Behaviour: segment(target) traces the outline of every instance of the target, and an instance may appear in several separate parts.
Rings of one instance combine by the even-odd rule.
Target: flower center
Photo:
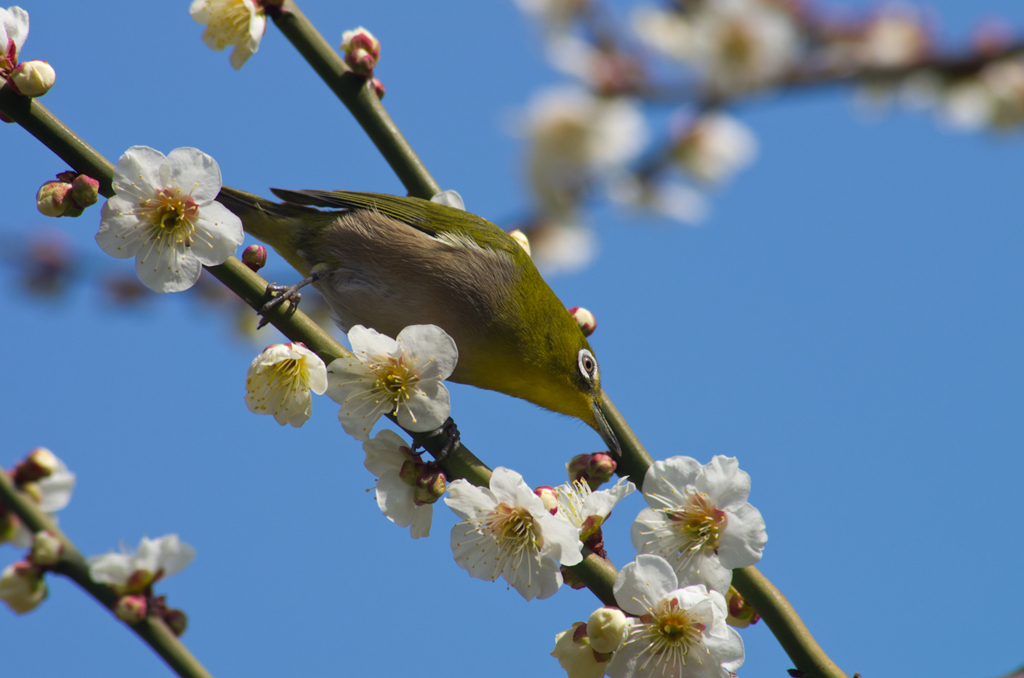
[[[705,493],[687,490],[684,502],[680,507],[663,509],[664,515],[673,522],[680,537],[680,553],[687,551],[693,553],[703,548],[717,553],[721,531],[726,527],[728,520],[726,514],[715,506]]]
[[[404,360],[404,350],[402,355],[398,357],[387,357],[374,365],[377,377],[375,387],[387,393],[387,398],[395,404],[395,412],[397,412],[400,406],[411,398],[413,389],[419,380],[419,376]]]
[[[183,194],[180,189],[161,189],[154,197],[148,198],[139,205],[138,210],[144,219],[158,228],[158,239],[168,240],[188,246],[192,245],[192,235],[195,230],[194,222],[199,213],[199,207],[190,195]]]
[[[541,548],[540,539],[535,530],[535,521],[532,515],[527,509],[520,507],[513,507],[501,502],[494,510],[485,522],[485,526],[494,537],[499,544],[510,551],[519,551],[532,548],[537,551]]]
[[[680,608],[676,598],[661,601],[646,615],[641,618],[642,625],[634,627],[627,642],[642,642],[645,646],[637,656],[644,668],[652,662],[656,666],[661,665],[661,674],[671,673],[686,665],[691,649],[703,646],[702,633],[706,627],[699,618]]]
[[[721,54],[724,61],[738,67],[746,66],[753,60],[755,49],[755,44],[752,36],[748,28],[740,22],[732,22],[725,30],[720,43]]]
[[[210,8],[210,18],[207,29],[221,50],[248,36],[250,20],[252,13],[244,0],[229,0],[225,2],[221,2]],[[258,11],[261,3],[257,1],[253,3]]]

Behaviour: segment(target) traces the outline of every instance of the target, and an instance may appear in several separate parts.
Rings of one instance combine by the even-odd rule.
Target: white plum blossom
[[[25,42],[29,31],[29,14],[23,9],[17,6],[6,9],[0,8],[0,70],[9,70],[15,68],[19,53]],[[14,63],[9,62],[12,45]]]
[[[691,124],[676,143],[674,150],[675,158],[686,171],[703,181],[711,183],[718,183],[728,179],[735,173],[751,164],[757,156],[758,146],[756,137],[748,127],[733,117],[722,113],[703,115]]]
[[[33,462],[47,469],[47,475],[34,481],[24,483],[20,488],[34,500],[38,507],[56,522],[55,513],[65,508],[70,502],[76,482],[76,475],[69,470],[66,463],[46,448],[37,448],[29,455]],[[18,548],[31,548],[34,534],[19,520],[13,532],[9,537],[9,541]]]
[[[926,57],[930,49],[931,40],[922,15],[908,6],[896,5],[889,7],[883,7],[869,25],[862,37],[857,52],[858,60],[865,65],[880,67],[896,67],[912,65]]]
[[[678,579],[671,565],[661,557],[642,554],[621,569],[613,587],[615,598],[622,610],[634,616],[629,617],[624,640],[607,667],[607,675],[613,678],[729,678],[743,663],[744,653],[742,640],[737,632],[726,624],[727,610],[724,596],[718,591],[709,591],[701,584],[688,585]]]
[[[207,46],[216,51],[222,51],[229,46],[234,48],[230,58],[231,66],[237,70],[257,51],[266,28],[266,17],[261,3],[253,0],[194,0],[190,8],[190,14],[197,23],[208,26],[201,37]]]
[[[33,610],[46,599],[49,591],[41,571],[33,564],[22,561],[7,566],[0,575],[0,598],[15,614],[24,614]]]
[[[489,489],[477,487],[462,479],[454,480],[449,487],[449,497],[444,500],[463,521],[452,527],[451,544],[456,562],[474,577],[492,581],[502,577],[527,600],[551,597],[563,583],[559,565],[576,565],[582,560],[581,546],[576,529],[568,523],[553,517],[538,497],[515,471],[498,466],[491,476]]]
[[[106,253],[117,258],[135,257],[137,274],[144,285],[157,292],[176,292],[190,288],[199,278],[203,265],[219,265],[234,254],[243,239],[242,225],[239,218],[215,200],[222,186],[220,168],[212,157],[194,148],[177,148],[167,155],[146,146],[134,146],[122,155],[114,171],[113,187],[116,194],[105,203],[96,242]]]
[[[632,543],[639,553],[659,555],[667,559],[684,583],[701,583],[724,594],[729,588],[734,568],[752,565],[760,560],[767,539],[764,522],[759,511],[747,502],[750,489],[750,476],[739,469],[737,459],[717,455],[704,467],[692,458],[679,456],[654,463],[646,473],[642,490],[650,507],[642,510],[631,529]]]
[[[408,445],[400,436],[391,430],[385,429],[377,433],[373,439],[363,443],[363,448],[366,454],[364,465],[377,478],[376,499],[379,508],[390,521],[401,527],[409,527],[413,539],[429,536],[432,519],[433,503],[417,504],[414,497],[415,488],[402,478],[401,474],[404,464],[415,462]]]
[[[294,427],[301,427],[311,416],[311,392],[321,395],[327,390],[327,373],[325,364],[318,356],[300,343],[271,345],[255,358],[248,369],[245,400],[250,411],[257,414],[272,414],[280,425],[290,424]]]
[[[334,360],[328,367],[328,396],[341,405],[338,417],[345,431],[360,441],[369,441],[369,432],[381,416],[387,413],[394,414],[403,428],[418,432],[435,430],[445,422],[450,413],[449,390],[441,383],[454,371],[459,353],[453,339],[439,327],[432,325],[412,325],[402,329],[396,340],[357,324],[348,332],[353,354]]]
[[[123,546],[121,553],[111,553],[90,557],[88,561],[90,576],[94,582],[111,585],[119,595],[143,592],[155,582],[181,571],[194,559],[195,551],[193,547],[180,541],[175,533],[156,539],[143,538],[137,550],[125,550]]]
[[[701,71],[709,85],[715,90],[728,93],[758,88],[785,74],[798,60],[800,49],[800,34],[791,16],[781,8],[760,0],[717,0],[705,4],[692,19],[692,49],[688,61]]]
[[[698,225],[706,219],[708,214],[708,202],[704,194],[687,184],[677,181],[640,181],[634,176],[626,175],[609,187],[609,195],[613,201],[630,207],[649,211],[687,225]]]
[[[641,40],[654,50],[679,61],[686,61],[693,57],[694,41],[692,24],[682,13],[652,6],[636,8],[630,17],[633,30]]]
[[[633,483],[622,477],[614,486],[604,490],[592,491],[588,483],[578,480],[556,487],[558,506],[555,516],[569,523],[579,530],[580,538],[583,542],[599,529],[617,503],[636,489]]]

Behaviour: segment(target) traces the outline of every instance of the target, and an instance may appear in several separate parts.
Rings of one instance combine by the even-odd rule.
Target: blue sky
[[[769,539],[760,569],[790,598],[824,648],[844,670],[865,675],[996,676],[1020,665],[1024,515],[1018,498],[1024,434],[1022,151],[1020,136],[950,134],[919,113],[895,112],[866,123],[846,90],[756,101],[739,113],[761,140],[759,162],[716,195],[708,223],[693,229],[600,206],[593,216],[602,251],[590,269],[550,282],[567,306],[586,305],[600,322],[592,341],[606,388],[654,457],[735,455],[754,480],[751,501],[765,517]],[[379,515],[360,447],[343,433],[327,398],[315,400],[313,419],[298,431],[248,413],[243,400],[245,371],[259,347],[236,339],[216,310],[169,295],[133,313],[111,307],[91,283],[56,301],[26,297],[5,268],[8,293],[1,325],[9,348],[0,397],[7,467],[36,445],[51,447],[78,474],[79,486],[60,524],[87,555],[174,531],[198,549],[194,564],[157,588],[191,616],[184,641],[214,675],[565,675],[548,654],[554,635],[598,606],[591,593],[564,589],[550,600],[527,603],[503,585],[473,580],[452,561],[447,537],[455,516],[439,506],[431,539],[414,541]],[[22,57],[50,60],[59,81],[42,102],[112,161],[131,145],[199,147],[219,160],[226,184],[267,195],[269,186],[404,192],[348,114],[271,25],[258,54],[238,73],[202,44],[184,3],[48,2],[24,4],[33,23]],[[527,204],[520,142],[503,134],[500,122],[541,86],[561,81],[543,62],[538,31],[507,2],[306,2],[301,7],[332,43],[347,29],[363,24],[381,38],[385,105],[442,186],[459,190],[470,209],[499,223]],[[0,613],[4,675],[76,673],[110,678],[169,675],[151,651],[72,583],[52,577],[50,601],[23,619]],[[585,426],[504,396],[455,385],[452,411],[470,448],[490,465],[514,467],[533,485],[561,483],[570,456],[600,449],[600,439]],[[64,165],[25,132],[9,124],[0,129],[0,233],[5,239],[56,228],[79,249],[89,279],[132,264],[105,259],[93,242],[99,210],[78,219],[47,220],[35,211],[34,192]],[[998,15],[1024,29],[1024,12],[1018,2],[955,3],[933,2],[945,38],[964,39],[978,20]],[[763,623],[744,631],[746,678],[778,676],[791,665]],[[605,531],[611,557],[619,568],[633,557],[627,529],[644,502],[635,495],[620,504]],[[0,565],[22,555],[4,545]],[[291,274],[279,261],[270,270],[284,280]]]

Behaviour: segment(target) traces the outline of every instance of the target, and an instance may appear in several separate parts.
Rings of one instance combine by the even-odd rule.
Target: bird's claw
[[[299,289],[305,285],[302,283],[290,286],[280,285],[274,282],[267,285],[267,292],[274,295],[272,299],[264,304],[258,311],[258,315],[262,316],[257,328],[260,329],[270,322],[266,315],[270,311],[286,301],[292,302],[293,306],[297,307],[301,300],[302,295]]]
[[[456,424],[452,418],[449,416],[442,426],[432,432],[428,433],[424,437],[429,438],[433,438],[443,434],[447,435],[445,442],[441,449],[434,455],[436,464],[442,461],[461,444],[461,436]],[[417,449],[423,446],[419,443],[415,443],[411,453],[418,456],[422,454],[422,450],[417,454]]]

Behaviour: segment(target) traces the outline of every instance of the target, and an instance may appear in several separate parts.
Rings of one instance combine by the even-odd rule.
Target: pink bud
[[[544,506],[552,515],[556,514],[559,506],[557,492],[552,486],[541,486],[534,489],[534,493],[541,499]]]
[[[85,208],[95,204],[98,200],[100,183],[98,181],[84,174],[79,174],[72,182],[72,197],[76,205],[81,208]]]
[[[589,470],[592,455],[588,454],[580,454],[573,457],[566,466],[567,475],[571,483],[578,480],[585,481]]]
[[[371,82],[374,89],[379,99],[382,100],[385,94],[385,87],[381,81],[377,78],[373,78]]]
[[[587,309],[580,307],[571,307],[568,312],[573,316],[584,335],[588,338],[596,329],[596,320],[593,314]]]
[[[147,615],[147,601],[145,595],[133,594],[123,596],[117,600],[113,610],[116,616],[121,620],[130,625],[136,624],[144,620]]]
[[[36,198],[38,211],[45,216],[54,217],[62,217],[67,206],[71,204],[71,195],[72,188],[71,184],[58,181],[50,181],[43,184],[38,191]]]
[[[602,453],[596,453],[591,456],[589,467],[587,471],[588,481],[593,489],[610,480],[617,469],[617,462],[610,455]]]
[[[255,244],[249,246],[243,251],[242,258],[242,262],[252,270],[256,272],[266,265],[267,259],[267,251],[264,246]]]
[[[354,30],[344,32],[341,49],[345,54],[345,61],[355,74],[371,77],[374,69],[379,60],[380,52],[380,44],[372,34],[364,28],[360,27]]]
[[[36,481],[48,477],[60,468],[60,463],[58,459],[49,449],[42,447],[32,449],[21,462],[14,469],[13,481],[18,485]]]
[[[165,608],[162,613],[163,620],[167,625],[174,635],[180,637],[186,631],[188,623],[187,616],[182,610],[170,608]]]

